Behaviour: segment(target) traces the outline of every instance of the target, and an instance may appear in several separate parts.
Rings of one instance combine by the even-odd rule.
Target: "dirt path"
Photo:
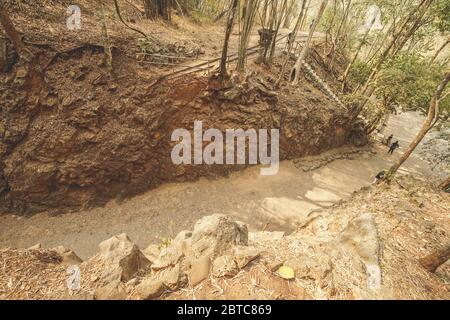
[[[166,75],[171,75],[172,73],[176,73],[178,77],[197,71],[206,74],[219,67],[220,61],[218,60],[221,56],[221,50],[215,50],[217,51],[210,52],[201,57],[201,59],[194,59],[184,63],[179,67],[175,67],[166,73]],[[282,51],[287,49],[287,35],[292,31],[289,29],[284,29],[279,30],[275,52],[275,56],[279,55]],[[233,33],[230,38],[228,55],[230,59],[237,58],[239,38],[239,34]],[[249,40],[248,49],[259,45],[259,33],[254,31]],[[308,36],[308,32],[299,31],[295,40],[296,45],[305,42]],[[313,37],[313,42],[318,42],[325,38],[325,34],[320,32],[316,32]],[[259,54],[254,54],[247,58],[251,61],[255,61]],[[217,34],[217,36],[221,36],[223,34]],[[231,57],[230,55],[235,55]],[[212,62],[214,60],[218,61]]]
[[[291,161],[285,161],[281,163],[279,174],[275,176],[259,176],[259,167],[253,167],[225,178],[214,180],[202,179],[196,182],[168,184],[121,203],[112,202],[104,207],[82,212],[53,216],[43,213],[27,218],[14,215],[5,215],[0,217],[0,247],[12,247],[25,248],[38,243],[50,248],[59,245],[70,247],[84,259],[95,253],[97,244],[115,234],[125,232],[142,248],[152,242],[157,243],[162,239],[172,237],[182,230],[193,225],[200,217],[218,212],[232,215],[249,224],[251,229],[282,230],[289,232],[295,229],[301,220],[313,211],[328,207],[340,200],[348,197],[355,191],[371,183],[375,174],[399,157],[400,152],[388,157],[385,146],[378,145],[376,154],[368,152],[355,155],[353,159],[336,160],[316,170],[305,172]],[[395,133],[403,149],[420,127],[421,117],[416,114],[403,114],[392,118],[384,133]],[[425,162],[413,155],[402,170],[428,177],[433,175]]]

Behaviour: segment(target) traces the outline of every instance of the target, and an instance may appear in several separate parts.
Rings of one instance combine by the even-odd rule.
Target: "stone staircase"
[[[325,92],[327,94],[342,108],[347,111],[348,111],[347,107],[345,105],[339,98],[332,90],[328,84],[322,79],[320,77],[312,68],[308,63],[304,62],[303,61],[302,65],[304,69],[309,76],[313,78],[313,80],[319,84],[319,85]]]

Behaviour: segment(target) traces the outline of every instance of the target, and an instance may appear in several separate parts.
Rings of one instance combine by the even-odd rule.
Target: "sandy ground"
[[[86,211],[55,216],[42,213],[29,217],[21,217],[13,214],[0,216],[0,247],[26,248],[40,242],[45,248],[63,245],[72,249],[84,259],[95,253],[98,243],[116,234],[126,232],[140,247],[145,247],[150,243],[157,243],[166,238],[174,237],[178,232],[192,226],[200,217],[214,213],[223,213],[231,215],[249,224],[252,230],[282,230],[288,232],[295,230],[300,220],[312,211],[328,207],[340,200],[348,198],[352,193],[371,183],[376,173],[387,167],[400,156],[402,149],[392,156],[388,156],[386,147],[377,145],[377,154],[364,153],[354,156],[353,160],[337,160],[315,170],[306,172],[296,167],[292,161],[282,161],[278,175],[272,176],[260,176],[258,167],[253,167],[225,178],[214,180],[202,179],[196,182],[167,184],[121,203],[112,201],[104,207]],[[406,113],[392,117],[385,133],[394,133],[399,140],[402,148],[406,147],[420,127],[422,119],[418,114]],[[402,169],[403,172],[409,172],[425,178],[435,177],[425,162],[413,155]]]

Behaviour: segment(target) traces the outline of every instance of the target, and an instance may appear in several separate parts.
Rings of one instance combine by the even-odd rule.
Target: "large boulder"
[[[160,248],[157,246],[159,245],[151,244],[143,251],[143,252],[147,259],[151,261],[152,263],[157,259],[160,254]]]
[[[107,282],[118,281],[126,282],[132,279],[140,271],[148,269],[150,267],[151,263],[140,250],[129,238],[126,234],[120,234],[102,242],[99,246],[101,258],[105,261],[105,268],[102,279]]]

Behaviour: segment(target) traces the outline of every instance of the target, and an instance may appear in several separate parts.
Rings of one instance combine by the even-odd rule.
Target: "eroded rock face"
[[[355,251],[367,265],[372,264],[370,265],[379,264],[379,245],[377,231],[373,215],[370,213],[364,213],[351,221],[343,231],[340,238],[340,242],[345,245],[350,249]]]
[[[351,221],[343,231],[340,237],[340,242],[350,250],[354,251],[364,264],[367,278],[367,288],[370,290],[377,290],[381,288],[382,277],[381,268],[379,264],[379,255],[380,247],[378,238],[378,234],[374,218],[371,213],[364,213]]]
[[[129,238],[126,234],[120,234],[102,242],[99,246],[100,254],[105,263],[105,270],[102,277],[104,282],[121,281],[126,282],[132,279],[139,271],[144,270],[150,267],[151,263],[140,250]]]
[[[103,68],[97,66],[103,55],[98,49],[89,47],[67,55],[67,59],[58,59],[46,72],[46,85],[31,89],[27,87],[22,65],[0,78],[2,108],[0,114],[0,211],[12,210],[30,213],[53,209],[60,212],[85,208],[104,204],[112,198],[122,198],[134,195],[167,182],[195,180],[203,176],[221,176],[246,166],[175,166],[171,160],[171,151],[175,143],[169,138],[175,129],[184,128],[192,132],[194,120],[203,118],[204,128],[215,128],[223,132],[229,129],[280,129],[280,156],[282,160],[321,152],[344,144],[350,141],[358,145],[364,142],[350,116],[338,108],[326,95],[315,89],[313,83],[306,83],[299,88],[279,90],[277,99],[265,74],[255,74],[243,85],[249,87],[238,97],[223,99],[222,95],[211,94],[205,78],[192,78],[160,83],[152,87],[146,79],[132,73],[133,67],[127,68],[127,76],[117,84],[112,84]],[[236,84],[234,88],[241,88],[242,84]]]

